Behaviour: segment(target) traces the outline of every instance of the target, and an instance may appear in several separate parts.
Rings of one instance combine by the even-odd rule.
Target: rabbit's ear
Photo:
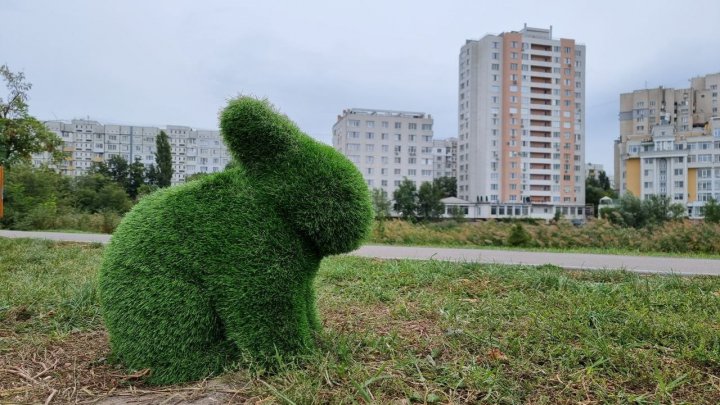
[[[297,142],[298,129],[287,117],[277,112],[269,101],[246,96],[242,96],[229,101],[228,106],[220,113],[220,126],[226,144],[233,156],[245,166],[254,166],[275,161],[276,157],[284,152]]]

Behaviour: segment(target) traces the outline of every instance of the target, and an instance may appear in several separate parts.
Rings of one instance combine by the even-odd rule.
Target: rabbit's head
[[[359,172],[349,160],[330,146],[319,143],[304,133],[285,116],[277,112],[268,101],[245,96],[231,100],[221,114],[220,123],[225,141],[233,156],[253,179],[258,188],[299,233],[311,241],[322,256],[350,251],[358,247],[369,230],[373,214],[368,188]]]

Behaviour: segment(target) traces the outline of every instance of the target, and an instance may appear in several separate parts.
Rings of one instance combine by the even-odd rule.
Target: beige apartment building
[[[664,195],[687,206],[689,215],[696,217],[702,215],[701,208],[709,198],[720,199],[720,115],[718,111],[718,95],[720,84],[720,72],[690,79],[690,88],[676,89],[662,87],[638,90],[620,95],[620,135],[615,144],[615,179],[621,194],[629,192],[641,198],[646,198],[652,195]]]
[[[585,46],[578,44],[572,39],[553,39],[551,29],[531,28],[526,26],[521,30],[486,36],[478,40],[467,40],[459,54],[458,143],[458,197],[467,201],[534,205],[545,207],[540,213],[562,211],[565,215],[582,217],[584,205],[585,157]],[[537,210],[529,209],[530,215]]]
[[[333,127],[332,146],[349,158],[361,172],[370,189],[382,189],[387,192],[390,199],[402,180],[406,178],[414,182],[418,187],[424,182],[433,182],[433,120],[429,113],[351,108],[344,110]]]
[[[84,175],[94,162],[107,162],[112,156],[119,155],[131,163],[138,158],[146,167],[151,164],[155,164],[156,138],[162,128],[155,127],[107,124],[104,125],[96,121],[75,119],[69,122],[59,121],[48,121],[44,124],[64,141],[63,148],[68,157],[59,168],[61,173],[72,176]],[[173,185],[184,182],[186,177],[196,173],[211,173],[223,170],[231,158],[218,130],[199,130],[184,126],[168,125],[164,130],[168,136],[171,147],[174,174],[172,180]],[[49,156],[45,154],[33,156],[33,164],[38,165],[47,163]]]
[[[448,138],[446,139],[439,139],[433,140],[434,172],[434,178],[447,177],[456,177],[457,165],[457,138]]]

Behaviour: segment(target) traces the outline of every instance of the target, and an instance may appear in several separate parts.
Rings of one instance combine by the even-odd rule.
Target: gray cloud
[[[7,0],[0,3],[0,63],[8,63],[13,70],[23,70],[34,85],[31,95],[31,112],[42,119],[89,117],[104,121],[154,125],[181,124],[208,129],[217,127],[217,112],[227,98],[242,93],[268,97],[311,135],[328,143],[335,116],[348,107],[380,108],[424,111],[434,115],[436,137],[456,136],[457,121],[457,55],[465,39],[522,28],[523,23],[540,27],[553,26],[555,37],[571,37],[588,46],[587,106],[587,161],[612,166],[612,142],[617,136],[618,94],[647,86],[686,87],[689,77],[720,71],[720,57],[716,23],[720,4],[713,0],[696,1],[691,4],[666,1],[545,2],[519,1],[500,6],[465,0],[444,3],[425,1],[373,1],[357,2],[321,1],[269,1],[265,2],[137,0],[110,3],[86,0],[38,1]]]

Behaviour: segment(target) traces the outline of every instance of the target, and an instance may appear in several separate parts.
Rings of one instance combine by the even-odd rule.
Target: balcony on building
[[[552,197],[548,196],[531,195],[530,198],[530,202],[534,204],[545,203],[549,203],[551,202],[551,198]]]
[[[533,96],[530,100],[530,104],[535,108],[544,108],[541,106],[547,106],[547,108],[551,108],[552,107],[552,103],[550,99],[546,99],[534,97]]]
[[[531,141],[535,138],[551,138],[551,132],[549,131],[534,130],[530,130],[530,133],[529,133]]]
[[[546,142],[530,141],[530,147],[533,148],[540,148],[545,149],[545,148],[549,149],[551,148],[551,144],[550,142]]]
[[[551,159],[551,153],[539,152],[531,152],[529,155],[530,159]]]
[[[550,52],[552,51],[552,47],[551,45],[535,43],[531,43],[530,45],[530,49],[536,51],[541,51]]]
[[[551,127],[551,121],[547,120],[535,119],[531,119],[530,122],[530,126],[533,127]]]
[[[552,62],[552,56],[549,54],[530,53],[530,60],[536,62],[548,62],[546,63]]]

